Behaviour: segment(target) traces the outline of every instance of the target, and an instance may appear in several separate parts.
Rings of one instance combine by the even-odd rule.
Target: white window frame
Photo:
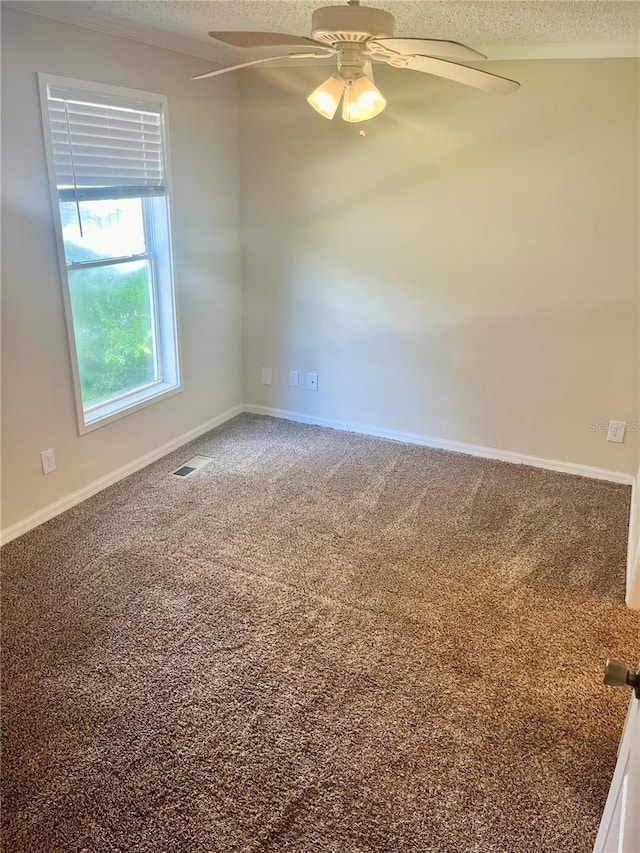
[[[68,338],[70,359],[79,434],[82,435],[158,402],[181,391],[179,321],[173,274],[171,195],[170,153],[168,133],[168,102],[166,96],[160,94],[46,74],[38,73],[38,80],[44,141]],[[67,265],[54,161],[51,129],[48,108],[48,86],[81,90],[89,94],[104,95],[131,100],[148,101],[162,106],[161,128],[165,176],[165,196],[143,198],[145,238],[150,239],[152,249],[141,256],[124,257],[120,263],[150,257],[156,344],[156,357],[160,378],[146,386],[85,409],[82,396],[68,275],[69,269],[88,268],[101,265],[100,261]]]

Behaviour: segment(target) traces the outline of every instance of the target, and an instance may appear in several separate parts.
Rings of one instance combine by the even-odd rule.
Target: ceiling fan
[[[456,41],[433,39],[393,37],[395,21],[393,16],[384,10],[360,6],[359,0],[348,0],[348,5],[319,8],[312,15],[312,38],[282,33],[241,31],[213,31],[208,35],[218,41],[240,48],[281,48],[301,46],[308,49],[260,58],[194,76],[193,80],[203,79],[275,60],[322,58],[333,55],[337,56],[337,70],[307,98],[308,102],[322,116],[332,120],[343,97],[342,118],[348,122],[358,122],[373,118],[385,109],[386,101],[374,83],[372,61],[384,62],[396,68],[404,68],[442,77],[496,94],[510,94],[519,88],[518,82],[459,63],[452,60],[471,61],[488,58],[483,54]]]

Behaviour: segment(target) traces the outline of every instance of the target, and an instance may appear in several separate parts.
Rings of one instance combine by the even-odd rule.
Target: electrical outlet
[[[318,389],[318,373],[307,373],[307,384],[306,386],[308,390],[317,391]]]
[[[289,371],[288,378],[288,387],[299,387],[299,375],[298,371]]]
[[[49,474],[56,470],[56,465],[54,453],[53,448],[40,452],[42,469],[44,475]]]
[[[261,367],[261,383],[264,385],[272,385],[272,367]]]
[[[609,423],[607,435],[607,441],[612,442],[623,443],[626,426],[626,422],[611,420]]]

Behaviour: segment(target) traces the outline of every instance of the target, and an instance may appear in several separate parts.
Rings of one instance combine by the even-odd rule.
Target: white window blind
[[[47,103],[51,133],[55,178],[60,199],[77,201],[106,198],[138,197],[165,194],[165,172],[163,154],[162,105],[109,96],[105,96],[49,85],[47,89]]]

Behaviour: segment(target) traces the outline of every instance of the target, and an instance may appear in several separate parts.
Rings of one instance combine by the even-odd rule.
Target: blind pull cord
[[[69,143],[69,147],[74,191],[75,200],[77,212],[80,237],[83,238],[83,232],[77,185],[75,165],[73,153],[72,139],[71,134],[67,101],[65,99],[64,104],[66,125]]]

